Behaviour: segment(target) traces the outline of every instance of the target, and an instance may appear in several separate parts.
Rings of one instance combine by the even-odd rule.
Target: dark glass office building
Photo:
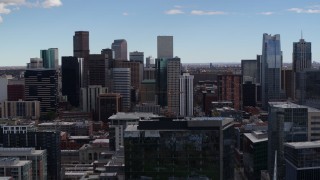
[[[139,179],[145,177],[156,179],[165,179],[176,178],[185,179],[190,178],[199,179],[204,178],[234,180],[233,156],[234,146],[233,135],[234,131],[232,121],[234,120],[230,118],[215,117],[211,118],[205,117],[193,118],[190,120],[174,120],[166,119],[139,121],[139,125],[131,125],[127,126],[124,136],[125,150],[125,173],[126,179]]]
[[[261,92],[262,102],[262,107],[266,110],[267,110],[269,101],[277,101],[282,98],[281,97],[281,80],[282,58],[282,53],[280,43],[280,35],[278,34],[273,36],[268,34],[263,34],[262,54],[261,59],[261,86],[262,94]]]
[[[68,101],[72,106],[77,107],[79,106],[80,92],[80,64],[78,59],[79,58],[70,56],[68,57],[62,57],[62,64],[61,68],[62,78],[62,95],[66,95],[68,99]]]
[[[306,71],[296,73],[297,82],[296,87],[296,97],[298,100],[299,104],[301,104],[320,109],[320,70],[304,70]]]
[[[283,102],[273,102],[269,103],[268,128],[268,170],[270,175],[272,176],[274,171],[275,151],[277,151],[277,166],[278,178],[283,179],[284,175],[285,165],[283,144],[286,142],[298,142],[307,141],[308,137],[308,108],[300,106],[296,104]]]
[[[285,179],[288,180],[319,180],[320,178],[320,142],[314,141],[316,142],[309,142],[289,143],[285,143],[284,146],[284,154],[286,162],[286,172]]]
[[[61,166],[60,143],[60,131],[44,131],[28,130],[28,127],[18,126],[4,126],[0,130],[3,131],[2,139],[3,141],[3,147],[34,147],[38,150],[47,149],[47,164],[48,180],[56,180],[61,179]]]
[[[157,99],[156,97],[157,103],[157,104],[163,107],[168,105],[167,98],[168,100],[167,85],[167,66],[168,60],[166,59],[156,59],[155,77],[156,79],[156,93]]]
[[[41,116],[45,116],[46,115],[50,112],[56,112],[57,108],[57,104],[58,84],[58,78],[57,71],[54,69],[27,69],[25,72],[25,100],[28,101],[40,101],[40,112]]]

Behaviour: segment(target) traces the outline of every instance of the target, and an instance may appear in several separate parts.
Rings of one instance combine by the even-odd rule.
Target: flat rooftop
[[[303,105],[299,105],[291,102],[270,102],[268,103],[274,107],[283,108],[307,108],[308,110],[308,112],[320,112],[320,110],[318,109]]]
[[[256,143],[266,141],[269,139],[267,138],[258,138],[251,133],[244,133],[244,137],[245,135],[251,142]]]
[[[145,119],[156,118],[161,117],[152,113],[140,112],[133,112],[129,113],[121,112],[116,113],[118,114],[113,115],[108,118],[110,120],[134,120]]]
[[[320,141],[310,141],[306,142],[298,142],[286,143],[283,145],[290,147],[294,149],[299,149],[314,148],[320,148]]]

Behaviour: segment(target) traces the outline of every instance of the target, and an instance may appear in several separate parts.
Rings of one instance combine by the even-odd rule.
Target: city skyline
[[[293,42],[297,42],[301,37],[301,30],[305,40],[312,43],[312,61],[320,61],[320,39],[318,35],[320,27],[317,19],[320,15],[320,3],[312,1],[285,0],[280,2],[273,0],[263,3],[251,0],[222,2],[205,0],[200,2],[192,0],[181,1],[177,0],[154,1],[138,0],[133,3],[126,0],[111,2],[107,1],[43,0],[39,1],[29,0],[1,0],[0,5],[0,47],[1,51],[0,56],[1,62],[0,66],[18,66],[25,65],[32,57],[39,57],[39,49],[59,48],[59,64],[61,64],[61,56],[69,56],[73,54],[73,44],[72,37],[75,31],[90,31],[90,53],[95,54],[106,48],[111,48],[111,43],[117,39],[125,39],[128,44],[128,52],[139,51],[144,53],[145,57],[152,56],[157,58],[157,36],[173,36],[174,56],[180,57],[182,63],[200,63],[236,62],[240,63],[241,59],[252,59],[262,52],[262,39],[263,33],[274,34],[280,34],[283,54],[283,63],[292,62]]]

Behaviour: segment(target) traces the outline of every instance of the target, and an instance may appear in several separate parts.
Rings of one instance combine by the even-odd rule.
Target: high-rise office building
[[[298,42],[294,42],[293,45],[292,68],[293,66],[293,77],[292,81],[293,95],[296,96],[296,91],[297,77],[297,73],[304,72],[302,71],[311,69],[312,63],[311,43],[312,42],[307,42],[301,37],[300,41]],[[294,99],[296,99],[295,96]]]
[[[193,80],[194,76],[189,74],[190,73],[182,73],[184,74],[180,76],[180,114],[181,116],[185,116],[192,117],[193,115]]]
[[[242,109],[242,91],[241,93],[242,87],[241,89],[242,83],[242,75],[230,74],[227,74],[223,75],[218,75],[217,80],[218,78],[218,100],[221,101],[231,101],[233,105],[234,108],[238,110]]]
[[[254,84],[255,84],[259,75],[257,71],[257,60],[255,59],[251,60],[241,60],[241,68],[243,79],[243,83],[246,83],[248,81],[253,83]]]
[[[88,68],[88,85],[100,85],[104,87],[107,87],[107,82],[108,78],[107,78],[109,66],[109,61],[108,63],[107,55],[103,54],[91,54],[89,55]]]
[[[57,72],[56,70],[48,69],[27,69],[25,72],[25,100],[28,101],[40,101],[40,112],[41,116],[45,116],[46,115],[50,112],[56,112],[57,108],[57,104],[58,84],[58,77]]]
[[[40,50],[40,57],[42,58],[43,62],[43,67],[47,69],[59,69],[59,61],[58,48],[50,48],[47,50]]]
[[[8,99],[7,93],[8,95],[7,88],[9,79],[13,78],[5,75],[1,75],[3,76],[0,76],[0,103],[2,103],[4,101]]]
[[[294,72],[300,72],[306,69],[310,69],[312,65],[312,59],[311,46],[311,42],[307,42],[303,39],[302,38],[298,41],[300,42],[294,42],[293,45],[293,61],[292,63]]]
[[[27,63],[27,69],[36,69],[43,68],[43,62],[42,58],[30,58],[30,63]]]
[[[138,125],[128,125],[125,130],[124,134],[125,164],[125,175],[127,179],[140,179],[144,177],[152,179],[188,179],[192,176],[192,179],[216,179],[220,180],[225,179],[229,180],[234,179],[234,164],[233,160],[234,144],[233,138],[234,132],[233,123],[233,118],[211,117],[201,117],[188,120],[182,119],[178,121],[169,119],[161,120],[140,120]]]
[[[155,62],[153,57],[149,56],[150,57],[146,57],[146,67],[148,68],[155,67]]]
[[[62,95],[63,95],[67,96],[68,100],[68,101],[72,106],[77,107],[79,106],[80,94],[80,63],[78,58],[76,57],[68,56],[70,57],[62,57],[62,64],[61,68],[62,78]]]
[[[129,60],[134,62],[138,62],[142,64],[144,64],[144,52],[143,52],[133,51],[135,52],[130,52],[129,55]]]
[[[143,80],[155,80],[155,68],[147,68],[147,67],[143,69]]]
[[[173,36],[157,36],[157,57],[158,59],[163,58],[173,58]]]
[[[131,81],[131,85],[135,90],[140,89],[140,86],[143,79],[143,64],[139,62],[123,61],[122,61],[118,60],[120,61],[115,61],[114,66],[116,68],[129,68],[130,70]]]
[[[126,111],[130,111],[131,107],[131,73],[130,68],[113,68],[112,76],[113,78],[113,92],[115,93],[119,93],[122,97],[122,101],[121,103],[122,107],[121,109],[126,112]]]
[[[154,79],[150,80],[144,80],[142,81],[140,91],[139,89],[140,95],[140,102],[143,103],[155,103],[155,99],[156,91],[155,87],[156,84]]]
[[[112,50],[114,50],[115,58],[113,59],[118,60],[126,60],[124,61],[128,60],[127,55],[127,41],[124,39],[117,39],[119,40],[114,40],[114,41],[111,46]]]
[[[268,135],[266,132],[260,131],[254,131],[250,133],[244,133],[243,136],[243,157],[244,171],[247,176],[248,180],[260,180],[261,174],[260,175],[261,170],[266,170],[267,168],[268,150],[267,152],[268,142]]]
[[[118,93],[102,93],[104,94],[99,94],[97,98],[97,103],[96,107],[97,117],[99,121],[101,121],[106,122],[108,118],[114,114],[115,114],[122,111],[121,108],[121,95]]]
[[[88,60],[90,51],[89,48],[89,32],[87,31],[76,31],[74,36],[73,37],[73,56],[76,57],[81,58],[83,59],[82,68],[81,75],[82,73],[82,82],[81,87],[87,87],[88,85]]]
[[[108,63],[107,69],[105,70],[106,72],[105,79],[106,77],[106,86],[110,91],[112,88],[112,68],[116,67],[115,66],[115,59],[114,50],[110,49],[106,48],[108,49],[103,49],[101,50],[101,54],[104,54],[106,59],[107,59]]]
[[[307,142],[285,143],[284,146],[284,157],[286,161],[286,165],[285,163],[286,168],[285,179],[288,180],[303,180],[301,179],[310,180],[316,180],[320,179],[320,152],[319,154],[320,148],[320,144],[319,140],[314,142]]]
[[[107,49],[102,49],[101,52],[101,54],[106,54],[107,56],[105,57],[109,59],[110,60],[111,60],[115,58],[114,50],[113,49],[105,48]]]
[[[277,152],[277,179],[284,179],[285,165],[283,144],[286,142],[298,142],[307,141],[308,135],[308,108],[291,103],[283,102],[270,102],[269,112],[268,119],[268,171],[273,179],[275,160],[275,152]]]
[[[167,66],[168,60],[166,59],[156,59],[156,66],[155,70],[156,86],[156,103],[162,107],[167,106],[167,99],[168,95],[167,88]]]
[[[294,85],[293,87],[293,73],[292,69],[282,69],[281,72],[281,89],[285,92],[287,100],[289,98],[293,99],[294,98],[293,95],[294,94],[293,89]]]
[[[3,136],[3,147],[11,147],[15,148],[20,147],[33,147],[37,150],[42,150],[46,149],[47,153],[47,164],[48,180],[54,180],[61,179],[61,172],[60,137],[60,131],[37,131],[32,128],[28,128],[25,126],[2,126]]]
[[[242,85],[242,106],[244,107],[248,106],[252,106],[254,107],[256,106],[257,98],[257,89],[256,85],[249,81],[248,83],[248,81],[243,84]]]
[[[168,101],[168,107],[169,113],[174,113],[171,115],[177,115],[179,114],[180,106],[180,94],[183,92],[180,92],[180,86],[181,66],[181,62],[180,58],[176,57],[174,58],[168,59],[167,64],[167,88],[168,98],[167,103]]]
[[[280,45],[280,36],[281,35],[277,34],[273,36],[265,33],[264,35],[263,33],[262,53],[261,60],[261,78],[262,94],[261,92],[262,98],[262,107],[265,109],[269,108],[268,107],[268,102],[271,101],[277,101],[281,99],[281,80],[282,58],[282,53]]]
[[[96,102],[98,95],[103,93],[107,93],[107,89],[106,88],[101,86],[102,85],[90,85],[86,88],[81,88],[80,96],[81,100],[81,106],[83,111],[85,112],[89,112],[94,113],[96,109]]]
[[[298,100],[299,104],[301,104],[309,106],[320,109],[320,93],[319,95],[320,89],[320,70],[304,70],[304,71],[296,73],[296,99]]]

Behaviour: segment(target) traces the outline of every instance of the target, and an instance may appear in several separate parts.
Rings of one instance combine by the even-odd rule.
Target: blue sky
[[[31,57],[39,57],[40,49],[59,48],[59,56],[66,56],[73,55],[72,37],[75,31],[83,30],[90,31],[90,53],[99,53],[102,48],[110,48],[114,39],[126,39],[128,44],[128,52],[135,51],[141,51],[145,53],[145,57],[150,55],[156,58],[156,36],[161,35],[174,35],[174,55],[180,57],[183,63],[238,62],[242,59],[254,59],[257,54],[261,54],[262,38],[263,33],[274,34],[280,34],[284,62],[291,62],[292,56],[292,42],[299,41],[302,29],[305,40],[312,42],[313,61],[320,61],[320,1],[298,0],[173,0],[0,0],[0,66],[6,66],[25,65]]]

